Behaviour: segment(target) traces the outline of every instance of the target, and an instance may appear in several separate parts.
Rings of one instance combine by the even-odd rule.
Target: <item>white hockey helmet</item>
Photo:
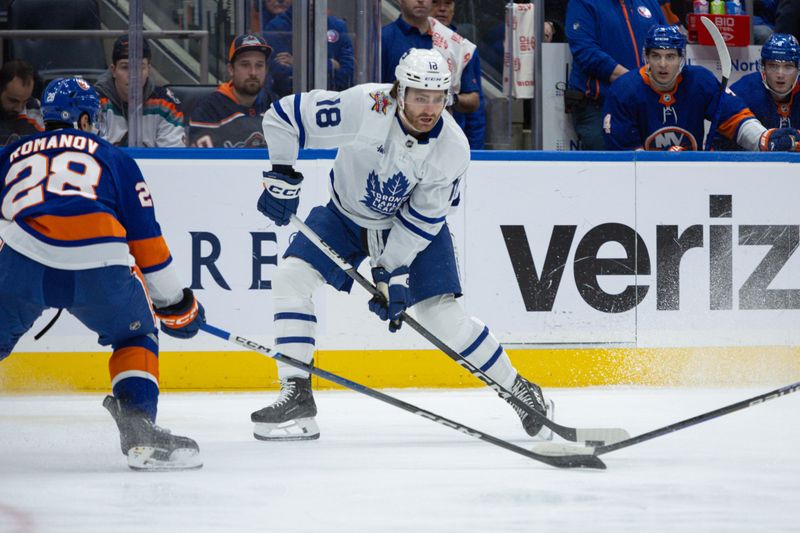
[[[447,62],[439,52],[433,49],[423,49],[411,48],[404,53],[395,69],[395,76],[398,83],[398,103],[401,111],[405,106],[405,93],[407,88],[430,90],[445,90],[446,98],[445,106],[451,104],[451,88],[452,76]]]
[[[423,49],[411,48],[404,53],[395,69],[395,76],[401,87],[410,87],[420,89],[449,91],[451,86],[451,74],[447,62],[438,51],[431,49]]]

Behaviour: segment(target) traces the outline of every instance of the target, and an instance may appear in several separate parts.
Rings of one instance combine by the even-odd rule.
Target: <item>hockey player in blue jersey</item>
[[[605,102],[603,126],[607,150],[702,150],[704,145],[704,120],[710,120],[713,130],[710,135],[719,135],[734,142],[746,150],[779,151],[795,151],[799,137],[797,130],[786,128],[767,129],[759,122],[742,100],[729,91],[720,93],[720,83],[708,69],[698,66],[685,65],[685,53],[686,39],[676,26],[654,26],[648,33],[645,43],[646,65],[621,77],[612,84]]]
[[[154,213],[153,200],[138,167],[130,157],[95,134],[101,117],[99,96],[82,78],[52,80],[42,97],[45,131],[7,146],[0,157],[0,202],[0,361],[10,355],[17,342],[46,308],[65,309],[99,336],[99,344],[113,348],[109,366],[113,395],[105,398],[104,405],[111,413],[120,431],[121,448],[131,468],[141,470],[199,468],[202,464],[195,440],[171,434],[155,425],[159,388],[158,335],[156,319],[160,319],[162,332],[185,339],[196,334],[205,312],[190,290],[182,288]]]
[[[800,65],[800,45],[793,35],[776,33],[770,36],[762,47],[761,54],[760,72],[755,72],[745,76],[731,86],[732,91],[744,101],[762,124],[768,128],[800,127],[800,102],[793,102],[800,91],[798,76]]]
[[[297,210],[303,176],[294,170],[299,148],[339,148],[329,179],[330,203],[313,209],[305,222],[330,246],[355,266],[370,256],[373,281],[384,290],[388,304],[373,298],[368,307],[395,331],[401,324],[396,320],[409,307],[422,325],[515,396],[540,413],[552,415],[552,405],[543,398],[540,388],[519,375],[500,344],[484,323],[465,314],[456,299],[461,290],[453,245],[446,219],[466,173],[470,157],[468,141],[452,117],[443,112],[450,99],[451,77],[446,60],[435,50],[411,49],[402,57],[395,71],[395,84],[363,84],[339,93],[319,90],[283,97],[264,116],[264,130],[273,170],[265,173],[264,188],[258,203],[259,210],[279,225],[286,225]],[[302,234],[295,235],[273,277],[274,325],[277,349],[289,356],[310,364],[314,353],[316,320],[312,296],[326,282],[338,290],[349,291],[353,281]],[[299,440],[319,438],[309,374],[278,362],[281,392],[274,403],[252,414],[255,438],[266,440]],[[546,438],[552,433],[520,408],[517,412],[528,435]]]

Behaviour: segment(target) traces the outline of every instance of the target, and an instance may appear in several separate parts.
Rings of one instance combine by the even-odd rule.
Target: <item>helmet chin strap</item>
[[[405,113],[405,106],[400,104],[398,111],[398,115],[402,123],[405,128],[413,133],[418,134],[424,133],[420,130],[419,130],[412,125],[410,121],[407,117]]]
[[[658,82],[652,74],[650,64],[647,65],[647,72],[651,82],[658,90],[667,92],[674,88],[675,81],[683,69],[686,61],[682,58],[680,66],[672,77],[668,82],[661,84],[663,83]]]
[[[797,83],[799,79],[795,78],[794,82],[788,90],[781,93],[776,91],[769,86],[763,66],[762,65],[761,72],[762,82],[766,89],[771,93],[777,98],[782,100],[788,96],[792,92]]]
[[[418,129],[413,126],[410,120],[406,115],[405,110],[405,87],[398,87],[398,115],[404,127],[412,133],[415,134],[422,134],[427,133]],[[444,112],[444,107],[441,111]],[[441,117],[441,113],[439,117]]]

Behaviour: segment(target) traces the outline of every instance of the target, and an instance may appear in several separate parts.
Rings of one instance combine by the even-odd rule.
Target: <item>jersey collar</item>
[[[660,96],[659,103],[665,106],[673,106],[675,103],[675,94],[682,80],[682,71],[677,75],[673,89],[670,91],[666,92],[659,89],[652,83],[647,71],[647,65],[640,67],[639,72],[645,84]]]
[[[442,115],[432,129],[427,133],[422,135],[418,138],[414,137],[404,126],[398,114],[395,114],[395,118],[401,130],[406,136],[416,141],[416,144],[427,144],[431,141],[429,140],[438,138],[443,128],[444,120]],[[408,145],[410,139],[406,141],[406,146],[410,148],[414,144]]]

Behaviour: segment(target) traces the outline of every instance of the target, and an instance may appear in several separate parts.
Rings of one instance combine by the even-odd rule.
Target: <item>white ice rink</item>
[[[201,471],[144,474],[129,470],[119,450],[118,435],[112,419],[101,406],[101,395],[39,396],[0,396],[0,533],[61,532],[163,532],[294,531],[675,532],[800,532],[800,394],[792,395],[603,456],[607,471],[557,470],[350,391],[325,391],[316,393],[322,437],[317,442],[263,443],[253,439],[248,413],[269,403],[275,394],[161,394],[159,424],[198,440],[206,464]],[[550,390],[561,424],[580,426],[623,426],[634,435],[789,384],[781,382],[774,387],[735,389],[602,388]],[[489,391],[472,389],[443,391],[387,391],[392,395],[517,444],[527,443],[514,411]]]

